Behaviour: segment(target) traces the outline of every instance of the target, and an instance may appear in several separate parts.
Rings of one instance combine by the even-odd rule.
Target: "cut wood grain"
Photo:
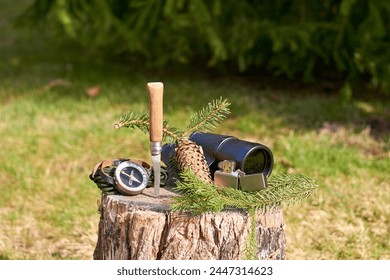
[[[178,195],[168,188],[162,188],[159,198],[154,197],[152,189],[148,188],[142,194],[135,196],[109,195],[103,195],[100,207],[100,217],[98,239],[94,254],[94,259],[105,260],[156,260],[160,259],[171,260],[203,260],[207,259],[234,260],[244,259],[251,226],[251,217],[248,212],[238,209],[227,209],[218,213],[207,212],[199,215],[183,212],[171,211],[169,205],[173,196]],[[257,246],[256,250],[258,259],[285,259],[285,239],[284,222],[282,210],[278,209],[267,213],[255,213],[256,225],[255,229]]]

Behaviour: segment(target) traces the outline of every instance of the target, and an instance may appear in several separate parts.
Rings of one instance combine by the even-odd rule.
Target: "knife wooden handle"
[[[149,113],[150,121],[149,119],[150,127],[150,141],[157,142],[161,142],[163,135],[163,91],[164,87],[163,83],[159,82],[152,82],[147,84],[147,91],[149,95]]]

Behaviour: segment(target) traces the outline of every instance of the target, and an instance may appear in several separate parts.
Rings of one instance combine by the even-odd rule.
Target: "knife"
[[[154,174],[154,193],[157,198],[160,193],[160,179],[161,161],[161,157],[163,129],[163,91],[164,87],[163,83],[159,82],[152,82],[147,84],[147,91],[149,95],[149,112],[150,148]]]

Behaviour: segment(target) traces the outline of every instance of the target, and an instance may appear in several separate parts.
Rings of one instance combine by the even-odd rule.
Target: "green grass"
[[[188,71],[153,71],[144,69],[138,65],[120,65],[93,60],[89,53],[69,44],[65,46],[55,42],[48,32],[15,30],[9,22],[29,1],[25,0],[18,5],[0,4],[0,26],[3,31],[0,35],[0,129],[1,136],[0,199],[0,259],[91,259],[97,236],[99,191],[88,176],[94,165],[102,159],[129,156],[149,160],[148,137],[140,132],[126,129],[114,130],[113,125],[123,112],[130,110],[147,110],[148,101],[144,85],[149,81],[163,81],[165,85],[164,100],[164,116],[179,127],[192,114],[212,100],[222,96],[230,101],[232,114],[215,132],[234,135],[240,138],[265,144],[273,150],[275,161],[274,174],[289,172],[307,174],[320,184],[316,196],[284,211],[287,235],[287,259],[390,259],[390,169],[389,130],[379,137],[367,125],[373,117],[389,121],[390,100],[367,98],[342,103],[336,95],[326,96],[313,88],[304,92],[296,92],[253,82],[242,78],[217,76]],[[101,87],[101,93],[93,98],[86,96],[86,89],[96,85]],[[334,125],[332,130],[326,126],[326,122]]]

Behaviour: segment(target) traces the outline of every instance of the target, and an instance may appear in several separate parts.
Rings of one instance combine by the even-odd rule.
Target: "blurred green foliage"
[[[37,23],[52,24],[62,36],[66,35],[93,50],[114,56],[121,55],[130,55],[156,65],[163,66],[173,62],[193,64],[192,63],[207,62],[209,66],[223,69],[228,67],[243,72],[250,70],[265,68],[277,75],[285,75],[290,78],[299,78],[305,81],[311,81],[325,72],[345,81],[348,87],[357,81],[369,79],[372,86],[385,92],[390,92],[390,1],[376,0],[328,0],[318,1],[302,0],[296,1],[284,0],[262,1],[247,0],[243,1],[223,0],[206,1],[202,0],[35,0],[32,6],[21,15],[20,22],[26,24]]]

